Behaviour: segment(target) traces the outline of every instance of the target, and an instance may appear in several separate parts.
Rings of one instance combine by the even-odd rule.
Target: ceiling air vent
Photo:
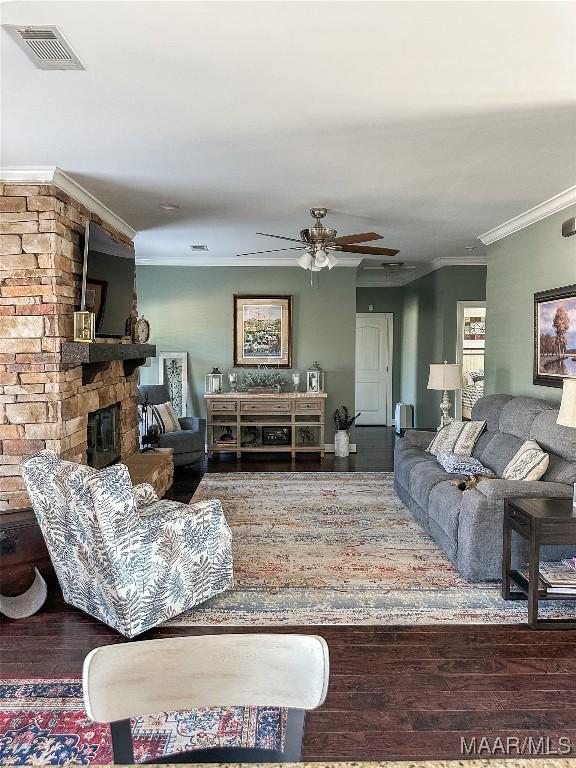
[[[208,251],[208,246],[205,244],[194,244],[190,246],[191,249],[195,251]]]
[[[31,26],[23,27],[11,25],[2,25],[39,69],[46,70],[84,70],[85,68],[75,52],[56,26]]]

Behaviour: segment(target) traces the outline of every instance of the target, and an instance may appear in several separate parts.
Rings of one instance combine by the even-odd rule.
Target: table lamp
[[[563,390],[560,408],[557,419],[557,424],[568,427],[576,428],[576,379],[572,378],[566,378],[563,383]],[[574,485],[573,505],[576,510],[576,482]]]
[[[443,398],[440,407],[442,414],[440,424],[437,429],[439,431],[453,420],[450,415],[451,403],[448,394],[448,390],[458,390],[462,389],[463,383],[462,364],[449,364],[445,360],[443,364],[430,364],[430,370],[427,388],[429,389],[443,391]]]

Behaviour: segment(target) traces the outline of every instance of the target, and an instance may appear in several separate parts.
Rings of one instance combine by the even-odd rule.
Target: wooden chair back
[[[296,760],[295,744],[300,752],[305,711],[321,706],[326,696],[329,676],[329,657],[327,644],[322,637],[290,634],[229,634],[185,637],[110,645],[94,649],[85,659],[83,671],[84,698],[87,715],[96,722],[111,722],[115,762],[129,762],[133,757],[128,718],[161,712],[213,706],[272,706],[288,708],[297,724],[286,729],[292,743],[286,755]],[[278,755],[266,754],[260,750],[251,750],[252,756],[241,750],[231,750],[230,757],[263,762],[279,759]],[[170,760],[161,757],[161,762],[194,761],[194,752],[189,752]],[[204,763],[212,760],[204,754],[212,750],[202,750]]]

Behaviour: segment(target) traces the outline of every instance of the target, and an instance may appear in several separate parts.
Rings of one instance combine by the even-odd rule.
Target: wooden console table
[[[235,452],[239,459],[243,453],[290,452],[293,459],[297,453],[314,452],[324,456],[325,393],[285,393],[259,394],[243,393],[205,394],[208,418],[208,456],[221,452]]]

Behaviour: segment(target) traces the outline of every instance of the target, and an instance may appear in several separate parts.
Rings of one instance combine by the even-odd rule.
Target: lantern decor
[[[223,375],[216,366],[209,375],[205,375],[205,392],[208,394],[217,394],[222,392],[223,388]]]
[[[324,373],[318,361],[314,361],[312,368],[307,371],[307,377],[306,381],[307,385],[307,392],[315,392],[319,393],[324,391]]]
[[[88,311],[79,311],[74,313],[74,321],[73,325],[74,341],[79,342],[92,343],[95,339],[95,313]]]

